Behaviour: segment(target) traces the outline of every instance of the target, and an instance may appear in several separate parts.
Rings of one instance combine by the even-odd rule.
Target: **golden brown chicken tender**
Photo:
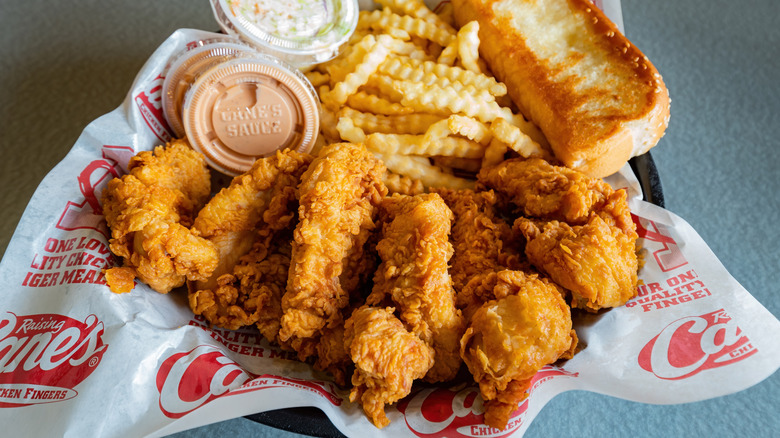
[[[478,175],[479,182],[507,196],[509,200],[518,206],[525,215],[543,219],[564,221],[571,224],[581,224],[586,222],[592,211],[599,208],[614,190],[601,179],[590,177],[581,172],[561,166],[555,166],[540,158],[532,158],[528,159],[514,158],[505,161],[495,166],[483,169]]]
[[[338,326],[343,320],[340,312],[349,304],[350,291],[345,287],[356,287],[358,282],[349,281],[343,276],[346,272],[350,279],[361,274],[353,269],[372,265],[358,262],[364,257],[363,250],[371,232],[375,227],[376,208],[388,191],[382,181],[386,169],[383,163],[377,159],[361,144],[339,143],[324,147],[303,175],[298,190],[299,206],[299,220],[295,229],[288,285],[282,300],[283,313],[280,339],[295,346],[318,337],[322,328]]]
[[[159,146],[152,151],[142,151],[130,159],[128,167],[129,173],[145,185],[149,186],[164,187],[180,194],[178,201],[177,209],[183,226],[188,227],[192,225],[192,220],[207,200],[210,194],[211,186],[210,174],[203,156],[192,149],[186,139],[174,139],[163,147]]]
[[[562,222],[554,221],[539,223],[523,218],[517,220],[515,226],[528,240],[525,251],[531,263],[557,283],[572,293],[572,307],[594,311],[604,308],[621,306],[636,294],[638,263],[636,252],[636,233],[627,233],[615,226],[610,226],[601,216],[593,214],[585,225],[571,226]]]
[[[384,412],[385,405],[394,403],[410,393],[413,381],[423,377],[434,363],[434,352],[426,343],[405,328],[403,323],[393,315],[394,309],[364,306],[355,311],[345,323],[345,346],[356,368],[352,377],[351,402],[359,401],[367,415],[377,427],[381,428],[390,423]]]
[[[240,258],[230,274],[222,274],[216,281],[216,285],[210,289],[195,289],[192,282],[188,298],[191,309],[195,315],[201,315],[213,325],[232,330],[255,324],[268,342],[277,343],[281,317],[281,298],[286,286],[291,251],[289,239],[280,238],[266,229],[260,231],[252,249]]]
[[[517,270],[528,269],[530,266],[522,253],[516,250],[516,244],[510,225],[499,216],[499,204],[497,194],[492,190],[483,191],[443,189],[439,189],[435,192],[440,194],[452,211],[454,216],[450,239],[454,248],[454,253],[450,261],[449,269],[460,309],[465,306],[460,296],[473,277],[485,275],[506,269]]]
[[[497,298],[486,302],[474,312],[469,326],[461,340],[461,355],[480,388],[480,392],[486,403],[485,423],[503,430],[510,415],[517,407],[519,402],[527,396],[526,391],[532,377],[544,366],[567,354],[574,348],[575,338],[573,334],[570,310],[557,287],[551,283],[528,278],[520,271],[504,271],[497,274],[495,289]]]
[[[278,335],[281,317],[281,298],[286,287],[291,251],[292,230],[296,223],[298,205],[295,192],[301,176],[311,161],[312,157],[290,150],[284,150],[268,157],[258,159],[249,171],[234,178],[229,186],[217,193],[200,212],[195,220],[194,231],[214,243],[220,254],[219,263],[212,276],[206,280],[189,283],[189,304],[195,314],[204,316],[212,325],[229,329],[235,329],[255,324],[269,342],[279,342]]]
[[[194,215],[207,199],[210,188],[210,176],[203,157],[188,147],[184,140],[176,140],[164,146],[159,146],[152,151],[141,152],[130,160],[129,174],[111,180],[103,194],[103,212],[111,231],[110,248],[113,253],[124,258],[124,267],[108,269],[107,276],[108,285],[113,291],[124,292],[132,288],[131,276],[135,276],[158,292],[165,293],[184,284],[185,279],[202,280],[210,276],[217,263],[217,251],[212,243],[193,234],[187,227],[192,223]]]
[[[457,373],[461,364],[459,353],[459,339],[465,329],[465,321],[455,305],[455,295],[448,269],[448,262],[453,252],[449,238],[452,213],[439,195],[434,193],[411,196],[396,194],[385,199],[381,208],[387,221],[383,227],[381,239],[377,245],[377,250],[382,261],[374,277],[374,288],[366,303],[379,306],[388,299],[398,307],[401,319],[407,327],[435,349],[435,363],[426,377],[426,381],[435,382],[451,380]]]
[[[194,221],[193,232],[198,235],[214,243],[219,252],[219,263],[211,277],[194,285],[195,290],[213,289],[222,274],[230,273],[239,258],[249,251],[258,237],[255,235],[257,229],[266,228],[268,233],[272,233],[285,228],[292,223],[298,206],[295,191],[302,175],[311,161],[312,156],[287,149],[276,153],[268,157],[258,159],[248,171],[233,178],[229,186],[219,191],[198,214]]]

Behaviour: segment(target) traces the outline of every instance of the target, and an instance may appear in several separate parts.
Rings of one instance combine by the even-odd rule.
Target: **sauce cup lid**
[[[280,149],[290,148],[303,153],[310,152],[319,132],[320,104],[313,86],[298,70],[273,57],[261,54],[251,56],[236,58],[213,66],[196,78],[186,95],[182,109],[182,116],[185,133],[194,149],[202,153],[213,168],[223,173],[235,176],[248,170],[257,159],[271,154]]]
[[[195,79],[204,71],[213,66],[236,57],[256,52],[253,48],[233,37],[225,36],[201,40],[189,44],[187,48],[172,57],[172,62],[165,68],[162,97],[164,114],[169,125],[177,137],[183,137],[185,133],[181,113],[185,95]]]
[[[358,0],[210,0],[215,17],[225,32],[236,36],[258,48],[262,53],[270,53],[299,68],[303,68],[332,59],[354,31],[357,25],[359,10]]]

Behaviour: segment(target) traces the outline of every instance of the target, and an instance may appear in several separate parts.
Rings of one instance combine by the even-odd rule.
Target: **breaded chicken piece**
[[[109,286],[114,292],[125,292],[132,289],[133,278],[137,277],[156,291],[165,293],[184,284],[185,279],[202,280],[210,276],[216,266],[218,258],[216,249],[212,243],[193,234],[188,227],[208,196],[210,188],[210,176],[203,156],[189,148],[185,140],[175,140],[165,146],[158,146],[152,151],[141,152],[130,160],[128,174],[111,180],[103,193],[102,202],[103,212],[111,232],[109,247],[114,254],[124,258],[124,268],[110,268],[106,273]]]
[[[258,232],[254,245],[248,253],[240,257],[237,264],[232,268],[231,273],[221,275],[216,281],[216,286],[210,289],[195,289],[193,282],[187,298],[194,315],[201,315],[209,322],[215,326],[233,330],[252,325],[256,325],[264,337],[271,343],[277,343],[281,317],[281,298],[285,290],[290,260],[291,244],[291,232],[273,233],[267,227]]]
[[[234,178],[229,185],[212,198],[197,216],[193,230],[215,244],[220,254],[219,264],[211,278],[189,284],[189,304],[195,315],[202,315],[213,325],[229,329],[234,329],[255,324],[270,343],[278,342],[281,314],[281,298],[285,289],[290,262],[292,231],[296,222],[298,205],[295,191],[301,176],[311,161],[311,156],[290,150],[285,150],[268,157],[258,159],[249,171]]]
[[[177,210],[180,216],[180,223],[186,227],[190,227],[195,216],[210,196],[211,184],[210,175],[204,157],[192,149],[186,139],[173,139],[165,147],[159,146],[152,151],[142,151],[130,159],[128,166],[128,172],[145,185],[149,186],[164,187],[180,194],[177,204]]]
[[[547,278],[534,271],[497,270],[474,276],[459,294],[457,303],[462,310],[464,317],[469,321],[477,309],[490,300],[499,299],[517,292],[519,284],[528,284],[535,287],[544,288],[548,287],[558,290],[562,297],[566,298],[565,291]]]
[[[248,171],[233,178],[229,186],[219,191],[198,214],[194,221],[193,232],[213,242],[219,251],[219,263],[211,278],[193,285],[196,290],[213,289],[221,275],[229,273],[241,257],[251,249],[254,242],[256,229],[270,227],[268,232],[274,232],[287,227],[296,213],[297,203],[295,192],[301,176],[312,160],[312,156],[287,149],[276,153],[268,157],[258,159]]]
[[[452,212],[438,194],[432,193],[412,196],[395,194],[385,199],[381,208],[386,221],[383,227],[381,239],[377,245],[377,250],[382,261],[374,277],[374,287],[366,302],[370,305],[381,305],[390,302],[396,305],[400,313],[400,318],[409,330],[431,345],[435,352],[435,364],[426,376],[426,381],[437,382],[451,380],[457,373],[461,364],[459,353],[459,340],[465,328],[465,321],[455,305],[455,296],[447,264],[453,253],[453,248],[449,240]]]
[[[624,190],[617,190],[608,195],[605,203],[594,212],[605,221],[610,226],[618,229],[631,239],[635,241],[638,237],[636,229],[636,225],[633,221],[627,199],[627,192]]]
[[[434,363],[434,352],[425,342],[405,328],[403,323],[393,314],[395,309],[364,306],[355,311],[346,322],[344,340],[349,356],[356,366],[351,381],[353,385],[350,394],[350,402],[360,401],[364,411],[376,427],[382,428],[390,423],[384,412],[385,405],[392,404],[410,393],[413,381],[424,376]]]
[[[332,328],[324,328],[315,346],[316,358],[314,365],[315,369],[326,371],[332,375],[335,382],[342,386],[346,386],[347,382],[347,378],[350,374],[349,371],[353,366],[345,340],[345,328],[344,324],[340,324]]]
[[[599,209],[605,203],[608,196],[613,193],[613,189],[601,179],[590,177],[578,171],[564,167],[552,165],[540,158],[512,158],[495,166],[483,169],[478,175],[478,182],[508,197],[510,201],[519,207],[524,215],[549,220],[559,220],[573,225],[586,223],[592,211]]]
[[[519,218],[514,225],[528,240],[525,251],[531,263],[558,284],[572,293],[571,307],[596,311],[603,308],[616,307],[624,304],[636,294],[638,263],[636,252],[636,232],[629,227],[628,234],[617,226],[611,225],[600,215],[593,214],[586,224],[573,226],[557,221],[538,223],[525,218]],[[605,215],[609,221],[615,222],[615,216]]]
[[[384,164],[359,144],[338,143],[324,147],[303,175],[297,192],[299,201],[299,221],[295,229],[288,285],[282,300],[283,315],[279,339],[295,346],[307,339],[316,339],[323,328],[336,326],[342,322],[341,310],[349,304],[350,290],[345,290],[345,267],[350,267],[348,274],[349,279],[361,274],[351,268],[363,266],[359,261],[363,256],[363,248],[375,226],[376,208],[388,191],[382,182],[386,170]],[[348,287],[357,287],[352,281]]]
[[[450,272],[455,290],[458,295],[473,276],[507,269],[519,270],[526,265],[523,255],[514,251],[511,243],[512,235],[511,226],[498,216],[496,205],[498,201],[495,192],[491,190],[479,192],[472,190],[437,189],[436,192],[443,198],[454,214],[450,239],[454,248],[454,254],[450,261]],[[504,243],[509,241],[510,245]]]
[[[601,179],[588,177],[580,172],[563,167],[551,165],[542,159],[511,159],[491,168],[483,170],[478,176],[481,183],[503,193],[527,215],[539,220],[520,217],[515,223],[514,229],[522,234],[527,241],[525,252],[532,265],[572,293],[572,306],[591,310],[622,305],[635,294],[638,265],[635,249],[637,234],[623,190],[615,191]]]
[[[496,298],[486,302],[474,312],[469,326],[461,340],[461,356],[479,386],[486,408],[484,419],[486,425],[504,429],[511,414],[527,395],[526,391],[533,376],[544,366],[564,357],[569,357],[576,344],[576,336],[572,330],[571,311],[554,284],[527,277],[520,271],[504,271],[497,274],[494,292]]]

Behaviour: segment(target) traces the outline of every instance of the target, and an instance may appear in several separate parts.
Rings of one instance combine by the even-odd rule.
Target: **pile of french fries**
[[[388,168],[387,185],[391,192],[415,194],[433,187],[470,188],[474,186],[473,175],[482,168],[496,164],[513,151],[525,157],[533,155],[547,157],[549,148],[540,130],[512,109],[505,85],[494,78],[479,55],[479,25],[475,20],[455,30],[451,3],[445,3],[441,11],[433,12],[420,0],[377,0],[382,9],[361,11],[356,31],[338,57],[311,70],[306,75],[318,91],[323,107],[320,145],[343,141],[365,144]]]

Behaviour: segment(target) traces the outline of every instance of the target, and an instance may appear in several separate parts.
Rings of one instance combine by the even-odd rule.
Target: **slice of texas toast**
[[[604,14],[587,0],[453,0],[455,16],[459,26],[476,19],[479,23],[480,52],[496,77],[507,85],[508,93],[524,115],[537,124],[547,138],[556,157],[567,166],[597,177],[607,176],[618,170],[632,157],[644,153],[656,144],[667,128],[669,117],[669,99],[666,87],[659,73],[642,52],[627,40]]]

